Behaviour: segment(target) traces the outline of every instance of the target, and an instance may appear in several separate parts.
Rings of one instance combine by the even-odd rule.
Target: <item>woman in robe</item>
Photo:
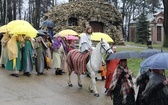
[[[105,88],[106,88],[106,90],[105,93],[108,93],[108,91],[110,87],[110,85],[112,81],[112,77],[113,77],[113,75],[116,68],[117,68],[119,61],[118,59],[114,59],[106,62],[106,70],[108,70],[106,72]],[[112,49],[115,54],[117,50],[116,50],[116,47],[115,46],[112,46]],[[107,94],[107,95],[109,95]]]
[[[9,32],[6,32],[1,40],[1,48],[2,46],[1,55],[0,64],[1,64],[4,69],[5,67],[5,66],[7,59],[7,43],[10,39],[10,37],[8,33]]]
[[[24,73],[25,76],[30,76],[31,74],[30,73],[33,69],[33,58],[32,58],[34,54],[33,55],[33,50],[34,46],[30,37],[25,37],[24,42],[24,47],[22,49],[22,69]]]
[[[49,34],[45,34],[47,35],[43,36],[44,41],[47,46],[46,55],[49,59],[51,62],[51,52],[52,42]],[[48,65],[47,63],[47,67],[48,69],[51,68],[51,63],[50,61]]]
[[[113,97],[113,105],[135,105],[134,90],[134,88],[132,78],[132,74],[130,70],[128,69],[127,64],[127,59],[121,59],[113,75],[112,83],[111,85],[111,89],[108,91],[110,92],[112,97]]]
[[[13,71],[15,72],[11,74],[12,76],[19,77],[19,72],[21,69],[21,49],[23,46],[23,37],[20,35],[16,36],[14,36],[8,41],[7,46],[8,57],[7,62],[5,68],[7,70]]]
[[[46,52],[47,48],[48,48],[43,39],[40,35],[39,37],[36,37],[35,40],[35,45],[34,45],[36,53],[35,56],[36,56],[35,61],[35,68],[38,76],[43,75],[44,69],[47,68],[46,59],[45,60],[46,54]]]
[[[52,68],[56,69],[55,70],[55,75],[62,75],[63,71],[64,68],[65,70],[66,59],[66,55],[68,51],[68,49],[64,41],[61,37],[62,36],[56,36],[58,37],[54,37],[52,47],[53,55],[52,64]]]

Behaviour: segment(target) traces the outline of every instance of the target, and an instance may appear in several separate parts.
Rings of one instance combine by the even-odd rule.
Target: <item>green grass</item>
[[[126,45],[133,45],[129,47],[119,46],[117,46],[117,50],[118,52],[121,51],[125,50],[134,51],[140,52],[140,51],[148,49],[146,48],[148,47],[144,44],[136,44],[133,42],[126,42]],[[134,76],[136,76],[140,68],[140,63],[145,59],[139,58],[131,58],[133,59],[128,59],[128,65],[129,69],[133,72]],[[160,44],[154,44],[152,45],[154,49],[161,49],[161,47],[164,52],[168,52],[168,48],[162,47],[162,45]],[[168,70],[166,70],[166,76],[168,76]],[[132,47],[133,46],[135,47]]]

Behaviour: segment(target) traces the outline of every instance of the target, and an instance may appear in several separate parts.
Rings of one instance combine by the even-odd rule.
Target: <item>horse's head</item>
[[[101,39],[100,43],[101,45],[101,52],[105,52],[103,53],[109,54],[113,53],[113,52],[110,46],[105,40]]]

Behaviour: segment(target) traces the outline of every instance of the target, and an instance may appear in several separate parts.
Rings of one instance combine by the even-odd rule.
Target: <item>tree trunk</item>
[[[163,47],[168,47],[168,29],[167,31],[168,27],[168,0],[163,0],[164,10],[164,20],[163,24],[164,28],[164,33],[165,31],[164,38]]]
[[[35,18],[34,27],[37,29],[39,29],[40,17],[40,0],[35,0],[36,9],[35,10]]]
[[[2,21],[3,15],[2,16],[3,11],[2,6],[2,0],[0,0],[0,17],[1,15],[0,22],[0,27],[2,25]]]
[[[3,25],[6,24],[6,0],[4,0],[2,6],[3,4],[3,10],[2,13],[3,11],[2,18],[2,23]]]
[[[11,0],[7,0],[7,20],[8,18],[7,22],[9,22],[13,20],[13,19],[12,16],[13,18],[12,13],[12,4]]]
[[[13,0],[13,19],[16,20],[16,0]]]
[[[19,0],[19,1],[18,5],[19,3],[18,9],[19,15],[19,19],[21,19],[21,10],[22,6],[21,8],[22,4],[22,0]]]

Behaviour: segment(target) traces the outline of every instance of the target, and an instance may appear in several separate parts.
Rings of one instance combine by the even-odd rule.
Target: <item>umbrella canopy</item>
[[[38,32],[36,29],[31,26],[24,25],[20,25],[12,29],[9,33],[10,34],[14,34],[14,36],[18,35],[19,34],[26,34],[24,35],[28,36],[32,38],[36,37],[36,36]]]
[[[74,36],[79,34],[73,30],[69,29],[65,29],[67,30],[63,30],[58,33],[60,36],[65,36],[69,35]]]
[[[153,55],[149,57],[142,62],[141,62],[140,66],[144,68],[157,69],[168,69],[168,53],[160,53]]]
[[[64,37],[68,40],[78,40],[80,39],[76,36],[69,35]]]
[[[143,58],[147,58],[155,54],[163,52],[162,50],[154,49],[146,49],[148,50],[144,50],[140,52],[141,57]]]
[[[51,28],[55,27],[55,23],[53,21],[49,20],[45,20],[42,24],[42,26],[50,27]]]
[[[93,32],[91,38],[92,40],[96,41],[100,41],[101,39],[102,38],[108,42],[114,42],[112,38],[107,34],[99,32]]]
[[[17,26],[21,25],[32,26],[30,23],[24,20],[14,20],[12,21],[7,24],[7,28],[9,32],[10,31]]]
[[[138,52],[134,51],[120,51],[122,52],[118,52],[110,54],[110,55],[107,59],[107,60],[116,59],[122,59],[135,58],[140,58],[140,54]]]
[[[38,31],[38,35],[40,35],[45,36],[47,33],[47,31],[43,30],[36,30]]]
[[[8,31],[7,26],[8,25],[4,25],[0,27],[0,33],[6,33]]]

